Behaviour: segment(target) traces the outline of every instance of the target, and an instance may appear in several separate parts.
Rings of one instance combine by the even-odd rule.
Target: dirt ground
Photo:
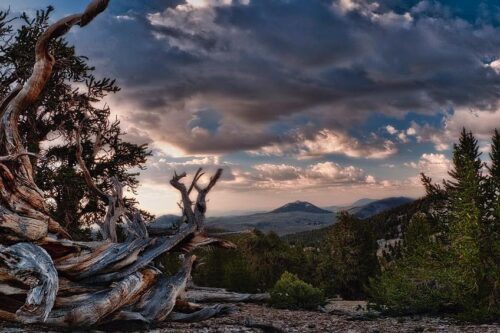
[[[487,325],[474,325],[455,323],[450,319],[422,317],[384,318],[370,319],[359,315],[363,313],[364,302],[343,302],[332,302],[325,307],[330,314],[321,312],[281,310],[270,308],[264,305],[250,304],[235,304],[239,310],[232,314],[198,323],[185,324],[175,323],[168,323],[160,327],[149,329],[137,329],[134,333],[144,332],[165,333],[173,332],[192,333],[213,333],[218,332],[222,333],[245,332],[288,332],[292,333],[321,332],[370,333],[435,332],[500,333],[500,326],[495,324]],[[4,324],[0,329],[0,333],[6,333],[29,332],[34,333],[55,331],[38,327],[17,327]],[[249,318],[255,324],[265,324],[273,326],[276,330],[269,328],[265,330],[247,326]],[[106,332],[103,330],[90,330],[95,333]],[[85,332],[84,330],[76,331],[71,329],[71,332]]]
[[[237,306],[241,310],[228,316],[212,319],[202,323],[181,325],[177,324],[170,324],[168,329],[180,332],[262,332],[264,330],[245,327],[245,321],[250,318],[256,322],[269,324],[286,332],[321,332],[370,333],[430,332],[441,332],[500,333],[500,325],[468,325],[453,323],[449,320],[434,318],[419,317],[391,318],[378,318],[374,320],[368,320],[351,315],[342,308],[345,306],[337,306],[336,314],[328,314],[319,312],[303,311],[279,310],[260,305],[241,304]],[[171,332],[168,330],[159,330],[158,332]],[[353,303],[354,308],[358,305]],[[340,314],[345,311],[345,314]]]

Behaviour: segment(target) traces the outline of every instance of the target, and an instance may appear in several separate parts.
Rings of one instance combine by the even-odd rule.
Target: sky
[[[153,153],[140,177],[141,183],[137,196],[142,207],[156,214],[178,213],[178,196],[168,183],[175,170],[192,174],[200,166],[209,173],[219,167],[224,168],[223,179],[209,196],[209,214],[271,209],[293,200],[305,200],[320,206],[348,204],[360,198],[380,198],[399,195],[418,197],[424,193],[418,175],[423,171],[437,181],[447,176],[453,145],[462,127],[467,127],[478,137],[484,160],[488,161],[489,139],[495,126],[500,126],[500,3],[496,0],[167,0],[161,1],[111,0],[110,7],[86,28],[71,30],[68,38],[79,54],[88,56],[97,76],[115,78],[123,90],[105,99],[126,130],[128,140],[137,143],[148,143]],[[88,2],[79,0],[1,0],[0,9],[10,8],[11,13],[29,12],[51,5],[55,7],[54,19],[82,10]]]

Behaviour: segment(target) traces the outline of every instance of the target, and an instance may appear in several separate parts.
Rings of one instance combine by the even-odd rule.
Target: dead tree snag
[[[153,234],[137,212],[127,211],[123,201],[123,187],[118,179],[113,179],[114,188],[107,194],[98,188],[83,160],[79,129],[75,134],[77,160],[84,179],[97,197],[108,203],[108,209],[104,221],[95,221],[100,226],[103,241],[79,242],[71,240],[67,232],[50,215],[44,195],[34,182],[30,153],[24,148],[18,126],[19,117],[36,101],[51,75],[56,60],[50,52],[49,45],[52,40],[62,36],[76,25],[83,27],[88,24],[107,7],[109,0],[93,0],[82,13],[69,16],[54,23],[40,36],[35,49],[36,61],[30,78],[21,86],[15,87],[0,105],[0,319],[22,323],[34,323],[68,327],[107,324],[119,321],[138,321],[153,324],[166,320],[193,321],[202,320],[228,311],[230,307],[218,305],[205,307],[182,300],[196,257],[188,254],[194,249],[209,244],[227,248],[234,247],[231,243],[207,235],[204,231],[206,197],[220,178],[222,170],[216,171],[205,188],[198,184],[204,174],[200,168],[187,188],[181,181],[187,174],[175,175],[169,183],[181,193],[183,222],[177,229],[152,228]],[[187,254],[179,273],[167,277],[154,266],[154,260],[162,254],[175,251]],[[117,225],[122,225],[125,232],[125,240],[120,242],[117,235]],[[97,136],[93,151],[94,157],[101,147],[101,140]],[[197,192],[196,201],[189,198],[193,191]]]

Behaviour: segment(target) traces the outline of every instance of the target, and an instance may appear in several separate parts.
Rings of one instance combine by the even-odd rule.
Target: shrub
[[[297,309],[308,309],[313,310],[315,309],[324,302],[324,296],[321,290],[299,279],[297,276],[286,271],[282,275],[270,292],[271,297],[269,301],[270,305],[278,308]]]

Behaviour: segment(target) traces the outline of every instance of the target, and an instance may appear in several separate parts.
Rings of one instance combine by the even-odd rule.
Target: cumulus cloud
[[[420,125],[414,122],[406,131],[408,136],[415,137],[418,143],[425,143],[429,142],[433,144],[435,149],[439,152],[449,150],[454,139],[454,138],[450,130],[444,124],[444,128],[440,128],[432,126],[428,124]]]
[[[398,139],[398,141],[402,142],[403,143],[407,143],[409,142],[408,135],[407,131],[401,130],[396,129],[395,127],[391,125],[387,125],[385,128],[386,131],[391,135],[392,135]]]
[[[249,168],[241,165],[233,165],[222,160],[217,156],[212,156],[200,158],[175,158],[166,156],[162,157],[155,156],[151,165],[141,176],[144,183],[149,184],[166,184],[175,172],[179,173],[185,172],[191,177],[198,168],[202,167],[209,174],[219,168],[223,168],[223,176],[218,188],[242,191],[255,190],[267,190],[271,189],[278,190],[309,188],[324,188],[334,186],[368,185],[377,183],[374,176],[366,173],[363,169],[351,165],[345,166],[329,161],[316,163],[306,166],[298,166],[282,163],[277,164],[269,163],[256,164]]]
[[[133,8],[133,12],[110,12],[114,17],[127,15],[134,20],[98,20],[88,30],[91,39],[79,38],[78,43],[91,59],[97,59],[98,70],[117,76],[124,88],[119,97],[122,102],[133,107],[119,109],[133,122],[141,125],[155,141],[165,141],[182,149],[187,153],[216,153],[257,149],[285,141],[294,143],[293,137],[287,137],[286,131],[290,129],[317,132],[325,128],[331,131],[349,130],[368,120],[374,112],[397,118],[409,112],[433,114],[438,110],[466,108],[488,109],[498,105],[500,77],[497,73],[498,61],[485,61],[500,54],[500,29],[484,16],[479,20],[457,16],[464,12],[436,2],[427,1],[398,3],[393,1],[343,0],[326,2],[305,0],[285,1],[190,0],[186,1],[148,2],[141,11],[137,3],[126,1],[115,6]],[[210,109],[219,115],[218,123],[211,127],[203,120],[196,126],[191,125],[193,115]],[[106,40],[105,47],[98,50],[94,48],[96,39]],[[130,47],[130,36],[134,36],[134,47]],[[400,141],[408,140],[400,133]]]
[[[448,172],[451,168],[451,162],[446,156],[442,154],[428,153],[424,153],[417,162],[409,162],[405,163],[405,166],[416,169],[420,172],[422,172],[438,181],[448,178]]]
[[[243,185],[258,189],[266,189],[283,190],[289,188],[297,189],[304,188],[321,188],[344,185],[342,186],[364,185],[376,183],[375,179],[372,175],[366,174],[365,170],[352,166],[342,166],[336,163],[328,161],[316,163],[305,167],[300,167],[283,164],[263,164],[255,165],[250,172],[239,174],[234,183],[228,182],[227,186],[241,186]]]
[[[386,128],[387,132],[392,135],[396,134],[398,131],[391,125],[387,125]]]
[[[475,136],[482,140],[489,140],[493,133],[494,129],[500,127],[500,108],[496,108],[489,110],[484,110],[468,108],[459,108],[445,119],[445,129],[455,141],[463,127],[473,132]]]
[[[322,129],[308,138],[303,134],[298,134],[293,138],[294,142],[279,143],[267,146],[255,151],[249,152],[254,154],[283,156],[284,155],[293,155],[299,158],[305,158],[318,157],[328,155],[342,155],[353,158],[382,159],[395,154],[397,149],[392,141],[382,139],[373,134],[366,140],[362,141],[346,134],[340,131],[336,131],[327,129]]]

